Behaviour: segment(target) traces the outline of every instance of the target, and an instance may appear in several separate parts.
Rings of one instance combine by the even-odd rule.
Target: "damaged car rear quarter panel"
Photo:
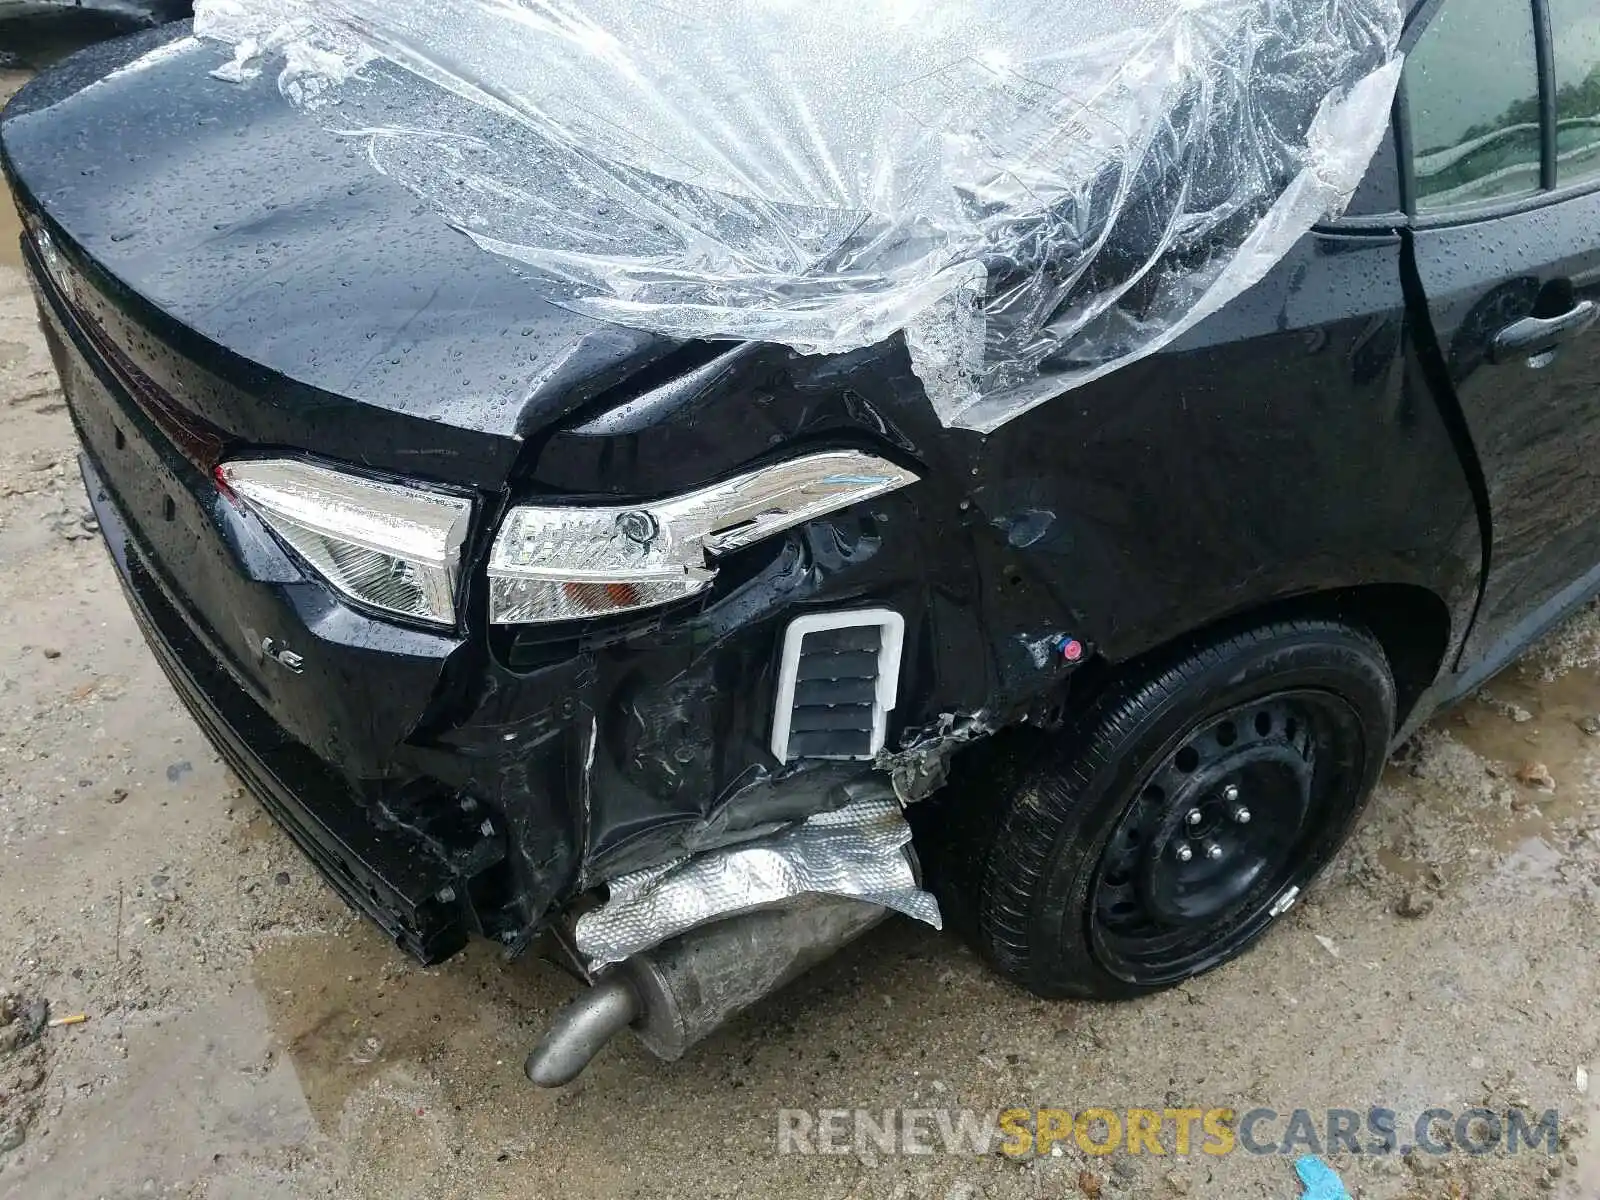
[[[531,919],[568,896],[623,873],[748,836],[751,832],[831,807],[835,788],[872,772],[872,763],[802,760],[779,765],[769,749],[779,647],[789,620],[809,609],[862,608],[867,597],[908,615],[901,702],[890,729],[936,717],[936,706],[954,692],[993,689],[968,614],[979,601],[972,581],[955,572],[941,579],[920,537],[890,537],[890,530],[914,531],[923,526],[915,486],[797,528],[719,561],[719,582],[708,600],[690,602],[651,617],[616,620],[577,636],[569,628],[496,630],[485,663],[459,672],[443,716],[425,727],[407,750],[420,767],[504,813],[527,877],[517,881]]]
[[[939,786],[948,756],[967,740],[1020,719],[1036,701],[1057,697],[1074,666],[1097,654],[1119,662],[1274,595],[1289,597],[1381,583],[1411,583],[1450,598],[1463,625],[1478,550],[1472,501],[1440,415],[1406,364],[1404,315],[1393,304],[1396,241],[1312,236],[1242,301],[1214,317],[1172,350],[1033,411],[987,435],[943,428],[920,402],[911,365],[898,343],[825,359],[752,344],[709,354],[693,389],[672,385],[602,400],[528,449],[527,481],[538,489],[578,494],[669,493],[783,447],[853,444],[902,459],[923,477],[917,484],[748,552],[760,568],[684,626],[656,636],[704,643],[661,681],[659,699],[634,697],[613,712],[645,718],[648,763],[635,756],[630,783],[679,784],[711,754],[693,789],[710,803],[679,810],[688,822],[709,818],[750,772],[772,779],[760,742],[770,718],[771,671],[785,620],[810,608],[889,606],[908,621],[900,696],[880,764],[913,800]],[[696,730],[687,765],[673,758],[680,740],[648,715],[675,711],[670,694],[693,695],[712,710],[712,755]],[[1372,291],[1333,320],[1323,281],[1348,278],[1351,260],[1365,264]],[[1076,661],[1058,652],[1072,640]]]

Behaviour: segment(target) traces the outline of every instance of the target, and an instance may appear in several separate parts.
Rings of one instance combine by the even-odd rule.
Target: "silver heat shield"
[[[693,856],[662,867],[635,872],[611,881],[607,903],[579,918],[575,930],[576,945],[592,969],[624,960],[699,925],[814,894],[856,898],[883,906],[939,928],[943,926],[936,898],[918,886],[909,850],[911,830],[893,797],[866,797],[757,841]]]

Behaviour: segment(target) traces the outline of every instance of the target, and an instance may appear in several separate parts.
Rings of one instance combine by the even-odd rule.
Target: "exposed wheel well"
[[[1441,598],[1426,589],[1408,585],[1373,585],[1330,594],[1341,611],[1367,627],[1382,644],[1397,686],[1397,721],[1403,727],[1423,693],[1434,683],[1444,663],[1450,640],[1451,622],[1448,607]]]
[[[1397,687],[1397,727],[1405,725],[1418,700],[1437,677],[1449,646],[1450,616],[1445,601],[1424,587],[1402,584],[1373,584],[1283,598],[1227,616],[1124,662],[1112,664],[1098,659],[1073,679],[1071,706],[1099,691],[1104,682],[1122,671],[1180,651],[1196,642],[1214,640],[1236,629],[1294,617],[1325,617],[1365,626],[1382,645]]]

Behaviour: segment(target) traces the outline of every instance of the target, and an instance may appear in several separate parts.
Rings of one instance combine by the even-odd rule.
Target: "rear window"
[[[1534,194],[1541,189],[1541,125],[1538,63],[1532,5],[1528,0],[1449,0],[1429,25],[1408,58],[1406,78],[1417,211],[1424,213],[1481,205]],[[1568,0],[1574,7],[1591,5],[1594,0]]]
[[[1600,177],[1600,7],[1595,0],[1548,0],[1552,26],[1556,83],[1557,149],[1557,181],[1561,187]]]

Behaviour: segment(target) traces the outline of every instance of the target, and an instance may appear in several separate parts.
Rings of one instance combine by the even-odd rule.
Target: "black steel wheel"
[[[1214,641],[1115,681],[1047,747],[1015,743],[994,749],[1011,760],[1006,770],[991,761],[958,779],[952,827],[966,847],[967,869],[945,881],[965,894],[951,899],[991,963],[1043,997],[1129,997],[1172,985],[1236,957],[1282,913],[1337,852],[1382,768],[1395,719],[1395,689],[1381,647],[1366,632],[1328,620],[1278,622]],[[983,795],[986,786],[1003,779],[1007,796]],[[975,813],[987,816],[984,835],[973,839]]]
[[[1307,851],[1341,830],[1349,811],[1344,799],[1361,754],[1361,722],[1352,708],[1332,692],[1278,691],[1209,719],[1163,758],[1136,793],[1108,842],[1091,889],[1090,933],[1096,955],[1107,970],[1131,983],[1151,984],[1181,980],[1231,956],[1272,917],[1271,904],[1303,880]]]

